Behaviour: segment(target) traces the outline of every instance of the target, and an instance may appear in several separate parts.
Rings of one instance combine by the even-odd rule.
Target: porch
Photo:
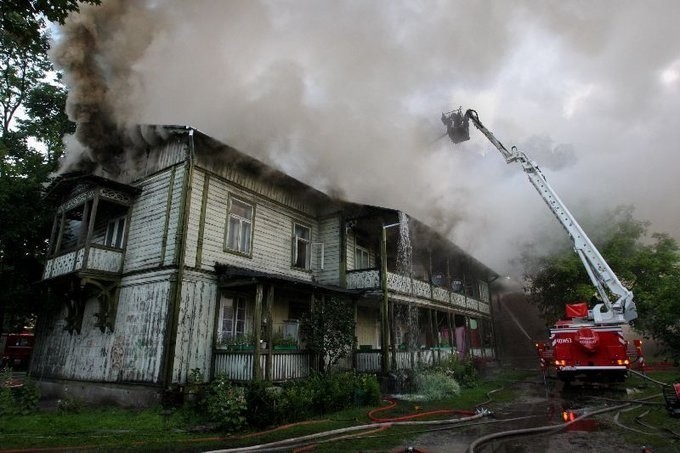
[[[288,380],[306,378],[316,368],[314,355],[308,351],[272,351],[271,356],[267,350],[259,357],[261,374],[266,380],[274,382],[282,382]],[[253,365],[254,351],[231,351],[223,349],[215,349],[214,354],[213,376],[222,375],[235,382],[247,382],[253,380]],[[434,348],[411,351],[402,350],[394,352],[393,369],[398,370],[409,369],[432,366],[445,360],[457,353],[455,348],[445,347]],[[378,373],[382,370],[381,349],[355,350],[352,355],[341,360],[334,368],[341,370],[354,369],[358,372],[371,373]],[[491,360],[494,356],[493,349],[489,347],[479,347],[470,349],[470,356]]]

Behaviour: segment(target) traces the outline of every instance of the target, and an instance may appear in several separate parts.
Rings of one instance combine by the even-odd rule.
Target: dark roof
[[[364,290],[347,289],[336,286],[326,285],[311,281],[297,279],[282,275],[263,272],[220,263],[215,263],[215,269],[218,275],[220,285],[226,283],[230,280],[250,280],[254,283],[259,282],[269,282],[287,286],[296,287],[330,293],[337,293],[350,296],[359,296],[363,294]]]
[[[71,190],[79,183],[90,183],[94,185],[106,187],[124,192],[132,195],[136,195],[141,192],[141,189],[96,175],[79,172],[69,172],[58,176],[45,188],[45,199],[51,201],[59,200]]]

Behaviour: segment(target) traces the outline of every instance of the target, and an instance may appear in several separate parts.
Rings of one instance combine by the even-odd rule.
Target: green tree
[[[328,297],[314,303],[309,313],[303,317],[301,325],[301,335],[310,350],[317,354],[319,358],[322,372],[326,374],[339,359],[348,355],[355,343],[355,323],[353,306],[349,300],[333,297]]]
[[[643,333],[663,342],[669,355],[680,359],[680,325],[677,315],[680,311],[680,250],[676,241],[666,234],[648,234],[648,223],[634,218],[632,207],[620,207],[606,215],[587,230],[596,232],[590,236],[600,251],[623,284],[633,291],[639,315],[635,328]],[[550,323],[563,316],[565,304],[580,301],[589,301],[595,292],[581,261],[571,248],[566,246],[558,251],[547,255],[538,255],[527,249],[522,255],[526,288],[532,302],[539,307]]]
[[[31,318],[40,296],[34,283],[40,279],[46,243],[49,234],[52,213],[46,208],[42,198],[42,190],[49,174],[56,169],[58,160],[63,151],[62,136],[73,131],[73,126],[67,119],[64,112],[66,94],[54,72],[47,55],[49,37],[47,23],[51,21],[62,22],[70,12],[77,10],[79,3],[74,0],[1,0],[0,7],[0,284],[0,329],[6,324],[19,325]],[[4,323],[5,314],[9,314],[10,322]],[[84,3],[99,3],[91,0]]]

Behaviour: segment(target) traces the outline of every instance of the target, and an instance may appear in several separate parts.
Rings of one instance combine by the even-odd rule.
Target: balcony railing
[[[215,349],[214,376],[222,375],[232,381],[245,382],[252,380],[253,362],[254,355],[252,351],[232,351]],[[312,368],[312,361],[311,354],[307,351],[281,352],[275,351],[272,355],[272,381],[277,382],[308,377]],[[405,351],[396,352],[395,369],[410,369],[414,366],[419,367],[431,366],[444,360],[457,352],[454,348],[442,347],[443,348],[421,349],[413,352]],[[381,368],[381,351],[377,349],[366,351],[354,351],[354,360],[356,371],[361,372],[379,372]],[[492,348],[471,348],[470,356],[491,359],[494,355]],[[350,368],[353,357],[349,356],[336,368]],[[262,371],[262,376],[265,376],[266,358],[266,352],[260,356],[260,364]]]
[[[113,274],[122,272],[123,249],[112,249],[108,247],[93,244],[88,247],[83,247],[67,252],[55,257],[48,259],[43,274],[43,279],[48,279],[75,272],[86,271],[109,273]]]
[[[215,351],[214,374],[216,376],[222,375],[233,381],[252,381],[253,361],[254,355],[252,351],[231,351],[219,349]],[[276,382],[307,377],[310,373],[310,355],[307,351],[279,352],[272,353],[272,380]],[[267,357],[265,353],[260,356],[260,363],[263,377],[265,374],[266,361]]]
[[[454,292],[442,287],[438,287],[433,285],[428,282],[412,278],[395,273],[387,272],[387,287],[389,291],[413,297],[441,302],[467,310],[476,311],[482,313],[489,314],[489,304],[485,302]],[[347,273],[347,288],[352,289],[380,289],[380,274],[379,270],[372,269],[363,271],[351,271]]]

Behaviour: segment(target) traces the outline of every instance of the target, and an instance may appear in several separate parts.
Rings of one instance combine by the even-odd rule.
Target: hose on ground
[[[478,419],[486,415],[481,412],[470,416],[459,418],[442,420],[426,421],[402,421],[382,423],[374,423],[338,429],[317,433],[307,435],[295,438],[286,439],[270,443],[230,449],[216,450],[209,453],[234,453],[264,451],[268,451],[289,450],[296,447],[305,445],[310,441],[314,441],[325,437],[378,428],[396,426],[421,425],[433,425],[456,424]]]
[[[467,453],[473,453],[477,447],[492,440],[507,437],[527,434],[531,434],[563,430],[570,425],[586,418],[603,413],[622,409],[630,405],[632,403],[627,403],[619,405],[601,409],[581,415],[573,420],[559,425],[551,425],[539,427],[512,430],[490,434],[479,438],[474,441],[468,446]]]
[[[404,416],[383,418],[377,417],[375,414],[394,408],[398,404],[394,400],[387,398],[382,398],[389,403],[389,405],[378,408],[372,410],[368,413],[368,417],[374,422],[395,422],[409,420],[434,415],[448,415],[457,414],[467,416],[473,415],[477,412],[472,411],[452,409],[448,409],[428,411]]]
[[[628,370],[628,371],[637,375],[645,379],[655,383],[663,387],[671,386],[670,385],[670,384],[659,381],[648,376],[647,375],[631,369]]]

